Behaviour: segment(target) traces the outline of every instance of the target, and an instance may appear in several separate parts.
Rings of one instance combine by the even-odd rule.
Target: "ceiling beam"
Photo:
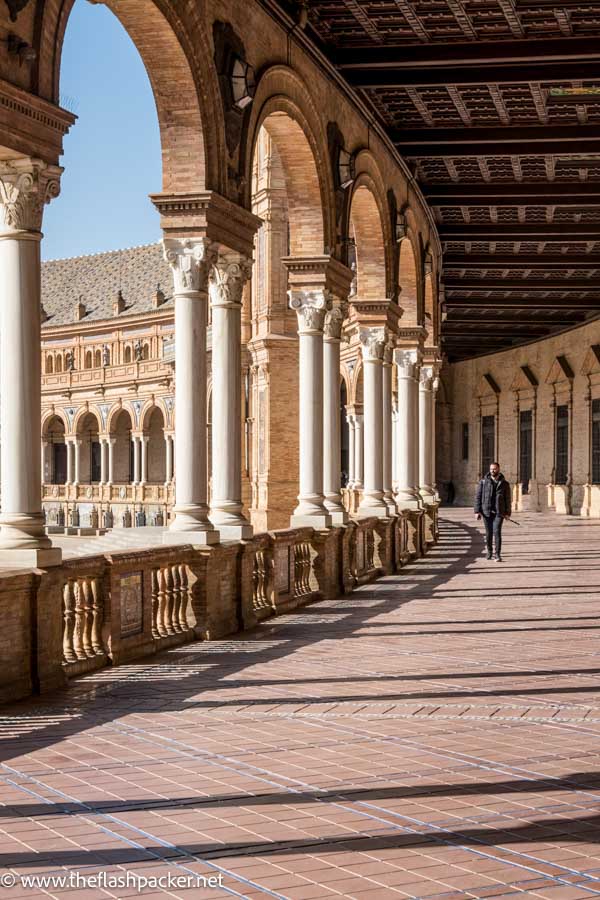
[[[383,69],[394,69],[422,67],[427,68],[452,65],[501,63],[528,62],[536,61],[600,60],[600,49],[596,37],[587,36],[503,41],[479,41],[418,45],[407,45],[378,47],[368,46],[357,48],[340,48],[331,52],[332,62],[343,72],[372,68]]]
[[[385,68],[368,67],[363,69],[344,69],[344,77],[353,87],[363,89],[391,89],[401,87],[418,87],[432,86],[445,87],[449,85],[496,84],[521,84],[545,82],[562,83],[583,80],[598,80],[598,54],[595,59],[546,60],[542,58],[514,63],[499,63],[494,60],[461,64],[432,66],[425,64],[405,68],[401,65]],[[358,58],[363,51],[356,48],[355,52]]]
[[[543,310],[547,309],[568,310],[580,310],[590,312],[600,311],[600,296],[596,298],[583,298],[579,297],[567,298],[552,298],[540,297],[533,299],[528,299],[519,296],[515,297],[490,298],[464,297],[457,298],[453,297],[445,298],[443,302],[446,309],[492,309],[496,311],[503,309]]]
[[[594,291],[598,292],[599,286],[596,279],[580,280],[560,280],[554,281],[546,280],[522,279],[518,280],[514,279],[490,280],[484,279],[476,280],[461,278],[456,279],[444,278],[444,290],[491,291],[512,291],[516,290],[526,292],[569,291]]]
[[[507,146],[512,154],[526,155],[530,146],[551,145],[575,142],[585,144],[578,152],[585,152],[589,141],[595,147],[600,139],[600,125],[564,124],[549,123],[545,125],[523,125],[444,127],[428,127],[408,129],[390,129],[389,135],[398,148],[407,154],[414,155],[415,149],[431,148],[431,153],[439,155],[435,148],[440,148],[468,145],[475,147],[482,153],[488,149],[492,151],[490,155],[498,155]],[[429,155],[428,151],[418,155]],[[577,152],[573,148],[570,153]]]
[[[579,312],[568,318],[548,315],[549,311],[547,309],[545,318],[538,316],[528,319],[528,312],[524,311],[522,315],[517,313],[495,317],[491,315],[470,318],[468,314],[463,316],[460,312],[456,315],[448,315],[442,324],[442,330],[451,325],[485,326],[496,326],[541,327],[551,326],[556,327],[566,327],[582,322],[585,314]],[[450,314],[456,311],[450,309]]]
[[[522,224],[516,223],[512,225],[490,223],[484,226],[478,223],[453,224],[441,225],[438,229],[440,239],[444,241],[511,242],[550,242],[554,243],[585,242],[600,242],[600,221],[596,223],[556,223]]]
[[[491,254],[445,254],[443,258],[443,266],[445,270],[456,269],[512,269],[527,268],[561,270],[591,270],[600,268],[600,255],[584,254],[575,255],[559,254],[548,255],[540,254],[515,254],[505,255],[489,253]]]
[[[539,182],[535,183],[496,183],[463,184],[421,185],[421,189],[430,206],[446,207],[451,206],[495,206],[499,207],[529,205],[552,205],[561,207],[572,206],[579,208],[596,206],[600,205],[600,182],[560,183]]]

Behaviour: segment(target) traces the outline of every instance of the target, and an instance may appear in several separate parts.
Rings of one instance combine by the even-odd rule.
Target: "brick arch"
[[[212,189],[226,193],[226,157],[222,109],[211,44],[199,11],[190,3],[186,8],[172,0],[106,0],[105,5],[111,10],[130,36],[144,63],[155,98],[161,139],[163,176],[162,191],[167,192],[186,192]],[[60,67],[64,37],[74,0],[45,4],[40,15],[36,38],[38,52],[37,93],[56,104],[59,100]]]
[[[76,413],[73,420],[72,433],[76,435],[80,428],[81,422],[89,415],[93,416],[96,420],[98,428],[98,432],[102,434],[102,417],[97,409],[93,406],[82,406]]]
[[[241,168],[245,175],[245,205],[250,209],[252,198],[252,170],[256,147],[261,128],[266,128],[276,146],[284,170],[287,190],[290,226],[290,251],[292,255],[305,256],[333,253],[336,247],[335,208],[335,196],[325,127],[317,108],[303,81],[291,70],[284,66],[274,66],[263,75],[259,83],[241,157]]]
[[[421,268],[419,264],[420,255],[410,232],[401,242],[399,252],[399,268],[398,277],[399,291],[398,302],[403,311],[401,322],[402,326],[422,325],[424,321],[424,306],[422,286],[422,280],[419,276]]]
[[[147,428],[151,417],[155,409],[159,409],[163,417],[164,426],[165,430],[168,426],[169,417],[167,410],[160,398],[146,402],[140,413],[140,423],[139,430],[144,432]]]
[[[359,358],[355,369],[351,392],[351,398],[350,403],[355,406],[362,406],[364,402],[364,389],[363,366],[362,360]]]
[[[106,425],[105,430],[107,434],[113,434],[115,429],[115,422],[121,412],[125,412],[129,417],[131,422],[132,430],[135,430],[135,415],[132,409],[121,403],[115,403],[110,409],[106,418]]]
[[[385,216],[373,182],[369,175],[361,174],[355,181],[349,210],[349,232],[355,243],[356,269],[356,292],[359,299],[383,300],[388,296],[389,286],[386,244],[384,225]]]
[[[68,433],[69,429],[68,421],[66,416],[60,408],[55,410],[49,410],[42,416],[41,425],[41,433],[43,438],[46,434],[47,428],[51,421],[56,418],[62,422],[66,434]]]

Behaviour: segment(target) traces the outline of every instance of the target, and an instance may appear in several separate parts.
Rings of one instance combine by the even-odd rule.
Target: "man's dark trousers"
[[[493,513],[489,516],[483,515],[485,525],[486,539],[486,545],[489,553],[491,553],[494,545],[496,556],[501,556],[501,533],[503,521],[503,516]]]

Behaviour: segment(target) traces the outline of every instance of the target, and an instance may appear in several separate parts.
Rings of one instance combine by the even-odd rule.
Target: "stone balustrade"
[[[0,577],[0,615],[5,626],[0,637],[0,654],[4,662],[0,675],[0,700],[10,700],[60,687],[71,677],[104,667],[129,662],[171,646],[197,640],[219,639],[316,600],[332,598],[383,575],[394,573],[412,558],[422,554],[437,538],[437,506],[431,506],[416,517],[411,511],[396,517],[353,519],[345,526],[320,530],[302,527],[260,534],[250,539],[209,546],[167,545],[145,550],[133,550],[75,559],[49,569],[4,572]]]

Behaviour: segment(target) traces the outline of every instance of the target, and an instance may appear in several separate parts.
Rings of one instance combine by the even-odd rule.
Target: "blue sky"
[[[66,33],[61,74],[61,104],[80,117],[65,140],[60,196],[44,209],[42,253],[44,259],[62,258],[147,243],[160,239],[159,218],[147,195],[161,189],[160,139],[153,95],[141,58],[126,32],[111,12],[103,6],[76,0]]]

